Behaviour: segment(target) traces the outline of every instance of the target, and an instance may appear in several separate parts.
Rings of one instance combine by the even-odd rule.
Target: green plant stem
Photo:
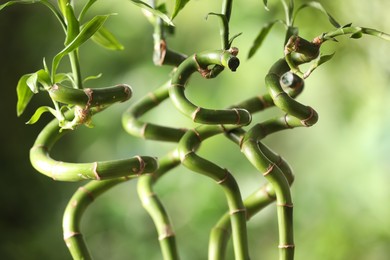
[[[145,175],[140,177],[138,181],[138,193],[143,206],[152,218],[156,227],[161,250],[162,250],[163,259],[168,260],[174,260],[179,259],[174,230],[167,212],[164,207],[161,201],[158,197],[153,188],[154,184],[166,173],[180,164],[180,160],[175,151],[159,159],[159,169],[151,175]]]
[[[280,177],[275,179],[265,176],[270,182],[251,195],[244,201],[244,205],[247,210],[247,218],[248,220],[266,206],[274,201],[277,195],[284,197],[281,201],[280,205],[289,205],[282,203],[291,199],[289,193],[288,186],[291,185],[294,179],[291,169],[285,160],[265,146],[259,141],[268,135],[278,131],[298,126],[302,126],[301,121],[290,115],[286,115],[283,117],[269,120],[254,126],[248,134],[241,128],[232,129],[226,132],[227,137],[242,147],[244,153],[256,168],[263,172],[268,172],[270,165],[275,169]],[[225,254],[228,240],[231,232],[229,215],[227,212],[218,222],[210,234],[209,251],[209,259],[218,260],[225,259]],[[280,227],[280,259],[292,259],[294,254],[292,227],[292,208],[279,206],[278,209],[278,216]],[[284,59],[280,59],[271,67],[270,72],[279,77],[279,85],[289,97],[294,98],[298,96],[303,90],[304,83],[302,79],[293,74],[289,73],[289,67]],[[258,112],[275,105],[271,94],[266,94],[246,100],[235,106],[243,108],[253,113]],[[284,192],[275,193],[274,185],[282,185]],[[249,140],[245,141],[244,137],[248,138],[250,136]],[[287,188],[284,181],[287,181]],[[262,163],[266,165],[261,166]]]
[[[38,136],[33,146],[30,151],[30,160],[34,168],[41,173],[59,181],[79,181],[89,179],[101,180],[122,177],[134,177],[146,173],[153,173],[158,167],[157,161],[154,157],[144,156],[138,156],[128,159],[95,162],[89,163],[73,163],[58,161],[50,157],[50,152],[55,143],[65,134],[72,130],[64,130],[60,132],[60,128],[57,120],[53,120],[44,128]],[[72,110],[67,113],[68,118],[73,112]]]
[[[107,106],[117,102],[122,102],[126,101],[132,97],[132,91],[131,87],[125,84],[102,88],[96,88],[76,89],[67,87],[59,84],[54,84],[48,91],[52,100],[63,103],[67,104],[76,105],[87,107]]]
[[[70,61],[72,73],[74,83],[75,81],[75,86],[73,86],[77,89],[83,89],[83,83],[80,66],[79,61],[79,59],[78,50],[75,50],[68,54]]]
[[[151,110],[159,105],[160,103],[169,98],[169,88],[172,82],[168,81],[160,87],[155,90],[142,98],[128,109],[122,116],[122,124],[125,130],[131,135],[143,138],[150,140],[156,140],[174,142],[178,142],[183,135],[186,131],[186,129],[161,126],[154,124],[150,123],[146,123],[139,119],[142,116]]]
[[[226,169],[224,169],[209,161],[197,155],[195,151],[199,146],[201,142],[208,138],[217,134],[226,132],[226,128],[222,126],[210,126],[204,125],[196,128],[196,129],[187,131],[187,132],[180,141],[178,148],[180,158],[182,165],[196,172],[204,175],[216,181],[224,191],[228,204],[233,236],[233,243],[235,255],[235,259],[249,259],[246,225],[246,210],[243,204],[239,188],[232,174]]]
[[[385,40],[390,41],[390,34],[385,33],[375,29],[360,27],[342,27],[330,32],[325,33],[315,39],[316,42],[316,40],[321,42],[322,43],[328,40],[334,40],[336,37],[346,35],[353,35],[358,33],[365,34],[381,38]]]
[[[87,184],[81,187],[74,193],[65,210],[63,218],[63,227],[64,239],[73,259],[83,259],[87,260],[92,258],[82,235],[80,228],[80,224],[83,214],[89,205],[100,195],[116,185],[129,180],[123,177],[115,179],[102,181],[91,181]]]
[[[249,124],[251,120],[251,116],[248,111],[241,109],[214,110],[201,107],[195,105],[188,100],[185,95],[185,87],[190,76],[196,71],[200,72],[203,77],[209,77],[211,72],[207,67],[211,65],[218,65],[227,67],[233,71],[237,69],[239,62],[238,58],[229,51],[222,50],[218,51],[206,52],[193,55],[181,63],[173,75],[171,85],[169,92],[170,97],[174,105],[185,115],[190,118],[195,122],[205,124],[224,124],[245,125]]]

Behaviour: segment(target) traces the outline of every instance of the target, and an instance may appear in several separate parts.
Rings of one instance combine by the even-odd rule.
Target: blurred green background
[[[328,54],[336,50],[336,55],[331,61],[316,71],[306,82],[306,89],[298,100],[315,108],[320,116],[320,121],[312,128],[288,130],[268,137],[264,142],[289,161],[295,172],[296,180],[292,188],[295,209],[296,259],[341,260],[347,259],[366,260],[386,260],[390,255],[390,43],[367,36],[358,40],[340,38],[340,43],[328,43],[322,51]],[[48,115],[35,125],[24,125],[36,107],[50,102],[43,94],[34,97],[25,114],[17,119],[15,87],[20,76],[41,69],[43,56],[49,61],[63,46],[63,32],[48,9],[40,5],[21,5],[5,9],[0,14],[0,58],[1,112],[0,259],[71,259],[62,240],[62,214],[68,200],[80,184],[56,182],[36,172],[29,163],[28,153],[39,131],[52,118]],[[88,88],[126,83],[132,86],[135,95],[130,101],[114,106],[94,119],[95,128],[89,129],[83,127],[63,139],[54,150],[53,157],[68,161],[92,161],[131,157],[138,154],[160,156],[173,149],[175,145],[137,139],[126,134],[121,125],[121,114],[132,103],[167,80],[171,69],[167,67],[155,67],[152,63],[152,29],[138,8],[125,0],[97,1],[92,10],[93,14],[116,13],[106,24],[126,47],[122,52],[107,51],[88,41],[81,49],[81,63],[83,76],[103,74],[103,78],[89,83]],[[233,42],[240,50],[241,65],[236,73],[226,72],[213,81],[194,76],[188,89],[189,98],[198,104],[208,107],[221,108],[265,92],[263,81],[268,69],[283,53],[283,28],[277,25],[254,58],[247,60],[246,55],[261,26],[276,17],[283,18],[279,1],[269,1],[270,12],[264,11],[262,1],[234,1],[231,29],[231,34],[244,33]],[[87,211],[82,223],[82,229],[95,259],[161,259],[156,232],[150,218],[141,206],[136,193],[136,181],[132,180],[115,188],[97,200]],[[172,217],[182,258],[186,260],[206,259],[209,230],[227,208],[222,191],[213,181],[179,167],[161,180],[156,188]],[[167,40],[172,49],[188,54],[200,51],[219,48],[218,20],[214,17],[204,18],[210,12],[220,12],[220,1],[199,0],[190,2],[175,20],[177,35]],[[264,183],[264,179],[245,159],[235,145],[221,135],[204,143],[199,151],[201,155],[230,170],[237,178],[244,197]],[[389,0],[358,1],[346,0],[342,1],[322,1],[329,12],[342,24],[352,22],[357,26],[364,26],[390,32]],[[271,205],[248,223],[252,259],[277,259],[277,227],[275,206]],[[303,37],[310,39],[332,28],[325,17],[317,11],[307,9],[297,20]],[[192,126],[191,122],[174,109],[171,102],[167,101],[146,116],[146,120],[174,126]],[[254,123],[281,113],[276,108],[254,117]],[[66,61],[61,69],[68,71]],[[305,1],[296,1],[297,5]]]

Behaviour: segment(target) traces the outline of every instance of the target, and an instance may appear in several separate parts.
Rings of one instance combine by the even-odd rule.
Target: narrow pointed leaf
[[[37,73],[33,73],[27,80],[26,83],[27,85],[34,94],[38,93],[38,77]]]
[[[52,84],[51,81],[50,76],[46,70],[42,69],[32,74],[31,75],[27,80],[26,83],[30,89],[33,93],[38,93],[39,89],[39,84],[43,86],[46,89],[50,88]]]
[[[361,38],[363,35],[364,34],[360,31],[359,31],[355,33],[353,33],[350,37],[350,38],[357,39]]]
[[[63,50],[54,57],[52,67],[52,75],[55,75],[56,70],[62,58],[69,53],[75,50],[94,35],[103,25],[107,19],[109,15],[98,15],[100,16],[96,16],[92,19],[84,26],[80,32],[73,41],[68,44]]]
[[[263,3],[266,10],[269,11],[268,5],[268,1],[267,0],[263,0]]]
[[[272,28],[277,22],[283,22],[279,20],[274,20],[276,21],[273,21],[264,25],[261,29],[258,35],[254,41],[252,45],[248,54],[248,59],[252,57],[260,47],[264,41],[269,32]]]
[[[98,79],[102,76],[102,73],[100,73],[100,74],[87,77],[82,81],[84,82],[88,82],[86,81]]]
[[[48,112],[49,112],[55,116],[56,116],[56,110],[50,107],[46,106],[42,106],[37,109],[33,115],[26,123],[27,124],[33,124],[37,122],[40,118],[43,113]]]
[[[92,36],[92,40],[105,48],[112,50],[122,50],[125,48],[124,47],[111,32],[104,27],[102,27]]]
[[[22,115],[24,111],[34,94],[28,86],[27,83],[27,79],[33,74],[27,74],[22,76],[19,80],[16,88],[17,94],[17,116],[18,116]]]
[[[327,55],[320,55],[311,66],[305,73],[303,77],[306,78],[310,76],[312,72],[316,69],[321,65],[330,60],[336,54],[334,53]]]
[[[316,9],[320,11],[327,16],[329,21],[334,27],[339,28],[342,26],[334,19],[332,15],[330,15],[322,5],[322,4],[316,1],[312,1],[301,5],[297,10],[295,14],[294,21],[299,11],[300,11],[303,9],[308,7]]]
[[[66,27],[67,31],[66,35],[65,46],[67,45],[79,34],[80,30],[80,26],[79,22],[76,17],[72,6],[70,2],[70,0],[58,0],[58,3],[60,7],[62,13],[65,18]]]
[[[175,0],[175,4],[171,17],[171,19],[174,19],[177,15],[184,7],[189,1],[190,0]]]
[[[172,26],[174,26],[173,22],[172,21],[167,15],[160,11],[156,9],[155,9],[149,5],[142,1],[138,0],[130,0],[132,3],[153,14],[154,15],[159,17],[168,24]]]
[[[32,4],[37,3],[42,1],[38,0],[19,0],[17,1],[9,1],[1,5],[0,6],[0,11],[5,8],[9,6],[11,6],[15,4]]]
[[[89,0],[84,6],[82,10],[79,15],[78,20],[81,22],[85,15],[89,9],[97,0]]]

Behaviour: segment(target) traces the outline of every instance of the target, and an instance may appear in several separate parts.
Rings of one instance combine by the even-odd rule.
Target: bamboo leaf
[[[184,7],[189,1],[190,0],[175,0],[175,4],[172,15],[171,16],[172,21]]]
[[[92,36],[92,40],[105,48],[112,50],[122,50],[125,48],[124,47],[111,32],[104,27],[102,27]]]
[[[312,2],[305,3],[300,6],[295,13],[294,19],[294,21],[296,17],[299,11],[300,11],[303,9],[308,7],[316,9],[320,11],[327,16],[329,21],[334,27],[339,28],[342,26],[334,19],[332,15],[330,15],[322,5],[322,4],[316,1],[310,1]]]
[[[142,1],[138,0],[130,0],[131,2],[139,7],[143,8],[142,9],[147,11],[153,14],[154,15],[159,17],[168,24],[172,26],[174,26],[173,22],[172,21],[167,15],[160,11],[156,9],[155,9],[149,5]]]
[[[61,60],[64,56],[78,48],[81,45],[93,36],[102,26],[105,22],[109,16],[110,15],[98,15],[100,16],[96,16],[92,19],[84,26],[80,32],[73,41],[68,44],[65,48],[54,57],[52,65],[52,77],[54,78],[55,73],[58,66]]]
[[[87,77],[82,81],[84,82],[88,82],[86,81],[98,79],[102,76],[102,73],[100,73],[100,74]]]
[[[268,0],[263,0],[263,3],[266,10],[269,11],[268,4]]]
[[[78,20],[81,22],[85,15],[89,9],[97,0],[89,0],[84,6],[82,10],[79,15]]]
[[[274,25],[278,22],[283,22],[280,20],[275,20],[264,25],[261,29],[258,35],[254,41],[249,51],[248,55],[248,59],[252,57],[260,47],[264,41],[266,37]]]
[[[309,77],[314,70],[318,67],[331,59],[336,54],[334,53],[327,55],[323,55],[321,54],[310,67],[304,74],[303,77],[305,78]]]
[[[27,124],[33,124],[37,122],[40,118],[43,113],[48,112],[49,112],[55,116],[57,115],[56,110],[50,107],[46,106],[42,106],[37,109],[33,115],[26,123]]]
[[[32,4],[37,3],[42,1],[38,0],[19,0],[17,1],[9,1],[1,5],[0,6],[0,11],[5,8],[9,6],[11,6],[15,4]]]
[[[62,13],[65,18],[66,28],[67,30],[66,35],[65,46],[67,45],[79,34],[80,30],[80,26],[79,22],[76,17],[72,6],[70,0],[58,0],[58,4]]]
[[[31,75],[27,80],[26,83],[30,89],[33,93],[38,93],[39,89],[39,84],[40,84],[46,89],[50,88],[52,84],[50,77],[50,76],[46,70],[42,69],[32,74]]]
[[[22,76],[19,80],[16,88],[17,94],[17,116],[18,116],[22,115],[24,111],[34,94],[28,86],[27,83],[27,79],[33,74],[27,74]]]
[[[26,83],[29,88],[34,94],[38,93],[38,77],[37,73],[33,73],[26,81]]]
[[[350,37],[350,38],[357,39],[361,38],[363,35],[362,31],[357,31],[359,32],[353,33]]]

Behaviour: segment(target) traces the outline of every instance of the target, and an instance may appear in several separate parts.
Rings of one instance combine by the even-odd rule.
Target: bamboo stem
[[[130,107],[122,116],[122,124],[125,130],[131,135],[143,138],[150,140],[154,140],[174,142],[178,142],[183,135],[186,131],[186,129],[180,128],[175,128],[157,125],[152,123],[147,123],[139,119],[142,116],[157,106],[169,97],[169,88],[172,82],[168,81],[157,89],[142,98],[136,103]]]
[[[143,206],[152,218],[156,227],[161,250],[162,250],[163,259],[170,260],[179,259],[174,230],[167,212],[158,196],[154,191],[153,187],[157,180],[170,170],[176,167],[180,164],[180,160],[177,156],[177,152],[173,152],[159,159],[159,169],[152,175],[145,175],[140,177],[138,181],[138,193]]]
[[[210,74],[209,65],[218,65],[227,67],[234,72],[239,65],[239,61],[234,50],[228,51],[223,50],[221,51],[206,52],[193,55],[181,63],[173,75],[169,94],[172,101],[179,111],[180,111],[195,122],[205,124],[224,124],[245,125],[249,124],[251,120],[251,116],[249,112],[243,109],[238,109],[214,110],[201,107],[195,105],[188,100],[185,95],[185,87],[190,76],[197,71],[201,73],[201,75],[207,78]]]
[[[63,218],[63,227],[64,239],[73,259],[86,259],[84,260],[92,259],[91,255],[83,238],[80,228],[80,224],[83,214],[87,208],[97,197],[118,184],[129,180],[126,178],[119,178],[103,181],[91,181],[87,184],[81,187],[74,193],[65,210]]]

